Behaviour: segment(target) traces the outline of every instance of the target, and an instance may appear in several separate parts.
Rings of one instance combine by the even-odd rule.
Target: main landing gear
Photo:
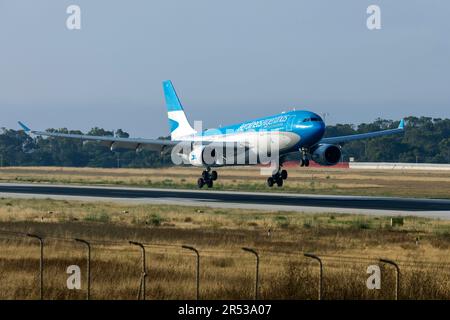
[[[283,186],[283,180],[286,180],[288,176],[288,174],[286,170],[277,170],[279,171],[267,179],[267,184],[270,188],[271,187],[275,184],[279,187]]]
[[[209,169],[208,167],[206,171],[205,169],[202,173],[202,177],[199,178],[197,182],[199,188],[201,188],[205,185],[207,185],[208,188],[212,188],[213,186],[213,181],[217,180],[218,175],[216,171],[211,171],[210,167]]]

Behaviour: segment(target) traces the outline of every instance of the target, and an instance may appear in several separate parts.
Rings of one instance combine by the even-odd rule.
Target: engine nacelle
[[[340,160],[342,155],[340,147],[335,145],[325,144],[320,144],[312,153],[312,159],[317,163],[321,165],[330,166],[337,164]]]
[[[213,166],[216,164],[216,148],[207,146],[194,146],[193,150],[189,153],[189,162],[191,165],[201,167],[206,165]]]

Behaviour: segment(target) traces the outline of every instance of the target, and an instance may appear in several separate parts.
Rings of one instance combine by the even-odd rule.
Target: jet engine
[[[311,155],[312,155],[312,159],[317,163],[321,165],[330,166],[337,164],[340,160],[342,155],[340,147],[335,145],[325,144],[319,144],[313,151]]]
[[[194,146],[192,151],[189,154],[189,159],[188,159],[191,165],[200,167],[207,166],[214,166],[216,163],[216,147],[212,146]]]

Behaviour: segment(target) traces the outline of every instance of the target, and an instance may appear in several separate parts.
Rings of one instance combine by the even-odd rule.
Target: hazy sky
[[[330,113],[326,120],[331,123],[371,121],[378,117],[394,119],[410,115],[423,115],[435,117],[450,117],[450,0],[344,0],[340,1],[260,0],[157,0],[153,1],[97,0],[0,0],[0,127],[17,128],[16,121],[20,119],[37,129],[65,127],[84,130],[97,126],[109,129],[123,128],[134,136],[153,137],[169,134],[161,84],[161,80],[172,79],[190,120],[203,120],[206,127],[230,124],[295,108]],[[70,31],[66,27],[66,8],[72,4],[81,6],[81,30]],[[366,26],[367,8],[370,4],[380,5],[382,30],[369,31]]]

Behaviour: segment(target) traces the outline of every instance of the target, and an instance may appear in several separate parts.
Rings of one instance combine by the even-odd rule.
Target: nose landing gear
[[[207,185],[208,188],[212,188],[213,186],[213,181],[217,180],[218,176],[217,172],[215,171],[211,171],[210,167],[209,169],[208,167],[206,171],[205,169],[202,173],[202,177],[201,177],[197,180],[197,184],[199,188],[201,188],[205,185]]]
[[[310,161],[308,155],[309,153],[307,149],[303,148],[301,149],[301,153],[300,166],[303,167],[308,167],[310,163]]]

